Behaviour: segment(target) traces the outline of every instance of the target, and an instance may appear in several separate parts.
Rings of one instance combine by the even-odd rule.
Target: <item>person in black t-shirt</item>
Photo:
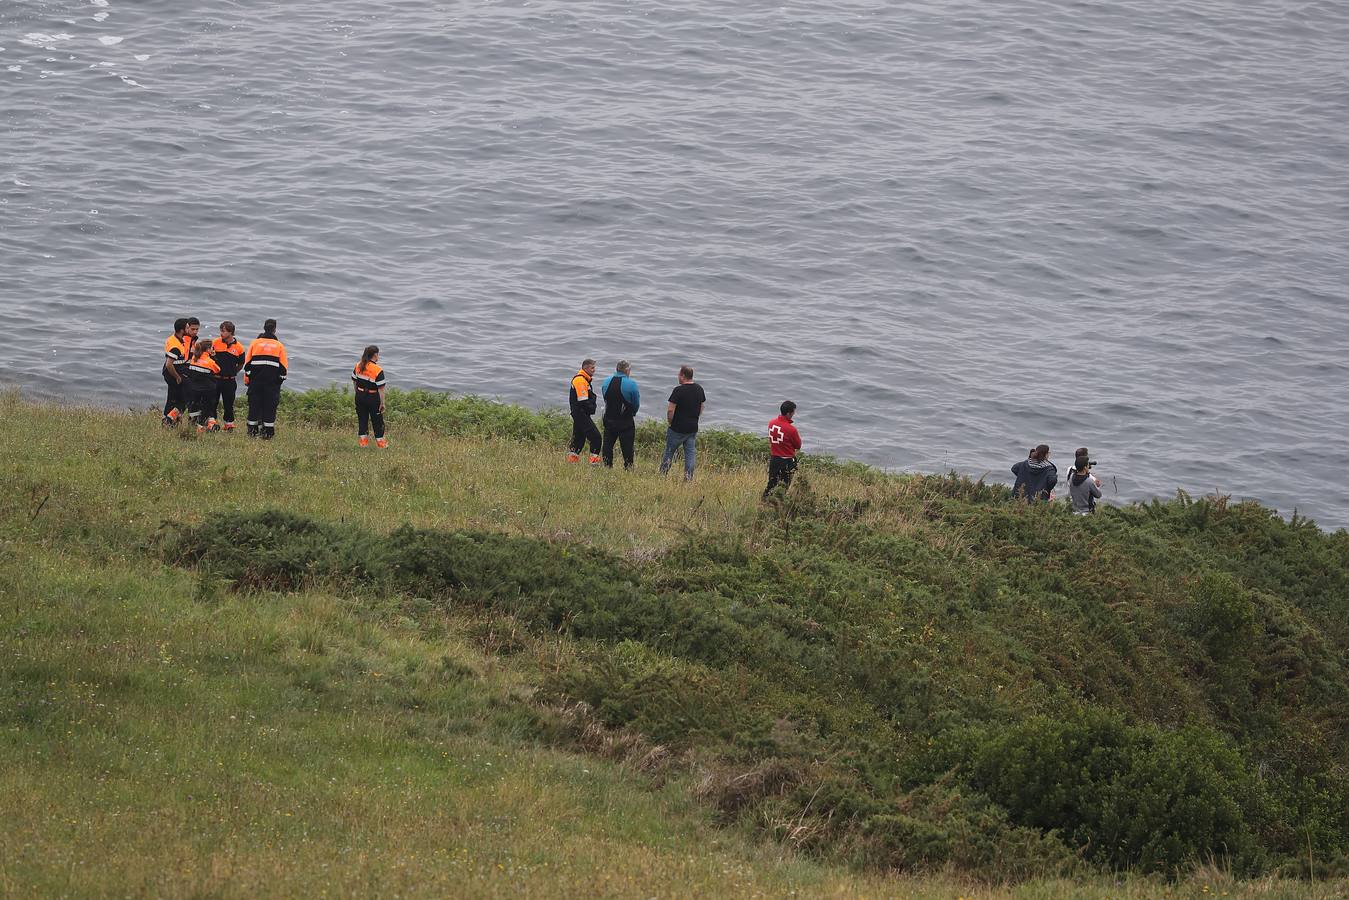
[[[668,427],[664,454],[660,466],[661,475],[668,473],[677,449],[682,446],[684,451],[685,481],[693,480],[696,456],[695,449],[698,421],[706,400],[703,388],[693,380],[693,368],[685,364],[679,371],[679,382],[670,395],[667,410]]]

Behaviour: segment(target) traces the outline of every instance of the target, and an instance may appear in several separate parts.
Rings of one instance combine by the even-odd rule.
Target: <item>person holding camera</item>
[[[1100,480],[1090,470],[1095,464],[1086,448],[1080,448],[1075,458],[1074,468],[1069,477],[1069,492],[1074,515],[1090,515],[1095,512],[1097,499],[1101,498]]]

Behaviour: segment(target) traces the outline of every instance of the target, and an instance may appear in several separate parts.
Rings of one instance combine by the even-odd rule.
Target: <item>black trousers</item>
[[[358,420],[358,435],[364,437],[368,435],[368,427],[373,424],[375,436],[378,440],[383,438],[385,433],[385,422],[384,415],[380,411],[380,399],[378,394],[373,394],[359,392],[355,393],[355,404]]]
[[[620,445],[625,468],[632,468],[634,463],[635,422],[630,418],[617,422],[604,421],[604,428],[602,448],[603,465],[612,468],[614,460],[614,446],[616,442]]]
[[[237,382],[234,378],[226,379],[217,379],[218,399],[223,406],[223,423],[234,423],[236,393],[237,391]],[[210,416],[215,417],[215,412],[218,404],[213,402]]]
[[[165,418],[169,417],[172,410],[177,409],[181,413],[187,405],[186,392],[186,383],[177,381],[166,372],[162,373],[167,389],[167,396],[163,411]]]
[[[763,496],[767,498],[774,488],[781,484],[784,490],[789,487],[797,468],[797,460],[793,458],[770,457],[768,471],[768,482]]]
[[[572,411],[573,430],[569,450],[574,453],[579,453],[588,441],[590,454],[599,454],[601,449],[601,435],[590,415],[582,412]]]
[[[257,434],[269,438],[275,435],[275,422],[281,391],[281,383],[253,382],[248,387],[248,429],[250,434]]]
[[[214,412],[217,401],[217,388],[214,378],[210,381],[203,383],[190,381],[186,387],[190,418],[199,424],[204,424],[207,419],[214,418]]]

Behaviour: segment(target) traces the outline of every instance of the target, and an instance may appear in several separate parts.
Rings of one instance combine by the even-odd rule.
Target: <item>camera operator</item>
[[[1095,464],[1086,448],[1079,448],[1075,457],[1074,469],[1069,476],[1069,491],[1074,515],[1089,515],[1095,512],[1097,499],[1101,497],[1100,481],[1090,470]]]

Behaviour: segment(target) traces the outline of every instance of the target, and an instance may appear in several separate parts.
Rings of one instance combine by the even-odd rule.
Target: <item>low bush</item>
[[[1115,866],[1173,873],[1186,864],[1220,858],[1248,871],[1256,867],[1256,829],[1268,816],[1262,790],[1237,750],[1210,729],[1191,727],[1172,732],[1146,725],[1129,725],[1118,713],[1088,708],[1066,717],[1040,716],[981,739],[965,764],[969,782],[1009,811],[1013,822],[1062,834],[1069,845],[1082,848],[1086,859]]]

